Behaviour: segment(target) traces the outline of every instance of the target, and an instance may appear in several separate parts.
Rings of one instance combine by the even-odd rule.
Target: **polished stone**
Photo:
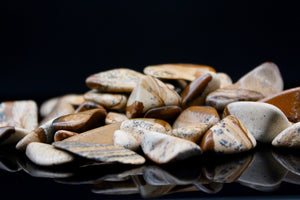
[[[15,144],[21,140],[24,137],[30,133],[31,132],[25,129],[20,128],[11,126],[6,126],[4,127],[0,127],[0,145]]]
[[[59,130],[55,132],[54,137],[54,142],[61,141],[70,137],[77,135],[78,133],[65,130]]]
[[[231,77],[227,74],[222,72],[218,72],[217,74],[216,72],[217,77],[220,81],[220,88],[223,88],[233,84]]]
[[[153,118],[160,119],[164,120],[168,122],[173,122],[179,115],[182,111],[182,108],[178,106],[162,106],[160,107],[152,108],[147,111],[144,116],[146,118]]]
[[[140,146],[140,142],[135,138],[131,132],[120,130],[116,130],[114,133],[114,146],[120,146],[130,150],[134,151],[138,150]]]
[[[82,112],[87,110],[96,109],[94,108],[102,109],[106,111],[104,107],[94,102],[90,101],[85,101],[77,107],[75,111],[75,113]]]
[[[105,124],[110,124],[120,122],[122,122],[129,119],[127,117],[125,114],[121,113],[112,112],[108,112],[108,113],[105,119]]]
[[[300,122],[299,122],[292,125],[281,132],[273,139],[272,144],[273,146],[280,147],[281,147],[300,148]]]

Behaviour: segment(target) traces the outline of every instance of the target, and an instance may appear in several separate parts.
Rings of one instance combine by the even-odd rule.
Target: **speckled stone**
[[[269,96],[265,98],[260,100],[260,102],[263,102],[271,104],[279,108],[286,115],[289,120],[290,121],[295,122],[299,122],[300,120],[300,87],[296,87],[296,88],[289,89]]]
[[[81,112],[97,108],[100,109],[104,109],[102,110],[106,111],[104,107],[94,102],[90,101],[85,101],[77,107],[75,111],[75,113]]]
[[[140,142],[138,142],[136,138],[133,136],[131,132],[120,130],[118,130],[114,132],[114,146],[120,146],[125,148],[134,151],[138,150],[140,146]]]
[[[256,140],[243,124],[239,121],[237,117],[231,115],[226,117],[219,122],[213,126],[206,132],[201,141],[201,147],[204,152],[209,151],[228,154],[233,153],[237,153],[245,151],[252,149],[256,146]]]
[[[192,126],[197,125],[203,123],[209,123],[211,126],[217,123],[220,119],[218,113],[215,109],[211,107],[199,106],[193,106],[189,107],[183,111],[181,113],[177,118],[173,124],[173,128],[179,128],[188,126]]]
[[[222,88],[226,87],[230,85],[232,85],[232,83],[233,83],[231,78],[228,74],[221,72],[216,73],[217,76],[220,81],[220,88]]]
[[[89,76],[86,80],[86,84],[89,88],[93,89],[97,89],[98,91],[105,92],[131,92],[136,85],[139,79],[139,78],[143,76],[144,75],[140,73],[130,69],[122,68],[117,68],[119,69],[114,69],[102,72]]]
[[[141,139],[144,134],[148,131],[152,131],[157,132],[164,133],[168,132],[166,130],[161,124],[153,122],[140,120],[133,119],[131,120],[127,120],[121,123],[120,130],[130,132],[135,139],[140,143],[141,143]]]
[[[61,141],[70,137],[77,135],[78,133],[65,130],[59,130],[55,132],[54,137],[54,142]]]
[[[173,90],[167,87],[164,83],[157,79],[153,77],[149,76],[145,76],[141,78],[129,97],[126,108],[126,114],[128,118],[135,118],[141,116],[150,109],[153,108],[163,106],[168,106],[172,105],[179,106],[181,100],[179,95]]]
[[[235,88],[230,88],[226,87],[228,88],[221,88],[209,94],[206,99],[206,104],[213,107],[219,111],[223,111],[227,104],[234,102],[241,101],[256,101],[265,97],[262,94],[258,92],[245,89]]]
[[[145,74],[153,76],[157,78],[166,79],[181,79],[191,81],[193,81],[199,74],[207,72],[216,72],[214,71],[216,70],[209,66],[204,65],[186,64],[160,64],[162,65],[158,65],[148,66],[144,68],[144,72]]]
[[[70,141],[59,141],[52,144],[56,147],[67,151],[77,155],[85,158],[90,159],[97,161],[106,162],[110,163],[111,162],[117,162],[125,164],[130,164],[137,165],[145,163],[145,159],[141,156],[130,150],[120,147],[110,145],[80,142]]]
[[[84,142],[93,143],[104,144],[113,145],[114,143],[114,133],[115,131],[120,129],[121,122],[117,123],[103,126],[93,129],[87,131],[66,139],[63,141],[73,141]]]
[[[194,143],[180,138],[156,132],[149,131],[144,133],[141,142],[141,146],[143,151],[148,158],[154,162],[159,164],[163,164],[168,163],[173,161],[182,160],[193,156],[200,155],[202,152],[200,147]]]
[[[9,126],[11,126],[21,128],[30,131],[34,129],[38,126],[38,110],[37,105],[34,101],[30,100],[24,100],[22,101],[18,101],[2,102],[0,105],[0,127]]]
[[[164,120],[168,122],[173,122],[178,116],[182,111],[182,108],[178,106],[162,106],[160,107],[152,108],[147,111],[144,116],[146,118],[153,118],[160,119]]]
[[[202,137],[208,129],[209,129],[210,125],[209,123],[201,123],[197,125],[184,127],[172,129],[171,131],[166,132],[166,134],[184,139],[197,143]]]
[[[228,104],[224,110],[224,116],[231,115],[235,115],[245,126],[255,138],[257,140],[261,142],[266,142],[271,143],[274,138],[282,131],[290,126],[291,124],[286,117],[282,111],[276,107],[270,104],[258,102],[250,102],[246,101],[244,102],[236,102]]]
[[[300,158],[299,154],[296,153],[298,152],[290,153],[282,153],[279,151],[274,151],[276,152],[272,152],[273,157],[285,168],[289,171],[296,175],[300,176],[300,167],[299,169],[300,163]]]
[[[55,130],[67,130],[77,132],[83,132],[100,126],[105,123],[104,122],[106,115],[106,111],[102,109],[97,108],[95,109],[87,110],[82,112],[66,115],[60,117],[55,119],[52,124]]]
[[[47,144],[35,142],[32,142],[27,146],[26,151],[26,156],[34,163],[41,166],[48,166],[59,165],[63,164],[68,163],[74,160],[74,156],[69,153],[66,152],[55,148],[54,146]]]
[[[105,119],[105,124],[110,124],[120,122],[122,122],[129,119],[127,117],[125,114],[121,113],[112,112],[108,112],[108,113]]]
[[[278,134],[273,140],[272,143],[273,146],[282,147],[300,148],[300,122],[299,122],[292,125]]]
[[[30,133],[28,130],[16,127],[16,128],[12,126],[6,126],[4,127],[0,127],[0,145],[15,144],[21,140],[24,137]]]
[[[173,130],[172,129],[171,125],[167,122],[163,120],[154,118],[135,118],[135,120],[146,121],[153,123],[157,123],[163,126],[166,130],[167,131]]]
[[[125,109],[127,101],[127,96],[122,94],[101,93],[100,93],[94,90],[92,90],[84,94],[84,99],[87,101],[92,101],[103,106],[104,107],[108,109],[115,110],[121,110]]]

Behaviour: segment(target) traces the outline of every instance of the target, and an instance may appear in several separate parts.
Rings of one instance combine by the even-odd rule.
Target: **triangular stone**
[[[300,122],[297,123],[287,128],[280,133],[273,139],[272,144],[273,146],[282,147],[286,147],[299,148],[300,146]]]

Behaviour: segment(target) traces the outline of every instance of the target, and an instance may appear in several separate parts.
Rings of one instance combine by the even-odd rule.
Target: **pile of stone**
[[[38,122],[38,105],[32,100],[5,102],[0,103],[0,145],[15,144],[18,150],[25,151],[27,156],[33,163],[43,166],[59,165],[72,162],[78,158],[83,158],[97,162],[117,163],[139,165],[145,163],[146,158],[158,164],[164,164],[200,155],[206,152],[214,152],[220,154],[232,154],[254,149],[258,142],[263,143],[270,143],[275,147],[300,148],[300,87],[289,89],[283,91],[283,79],[277,66],[273,63],[268,62],[260,65],[240,78],[237,82],[233,83],[231,79],[227,74],[218,72],[210,66],[186,64],[168,64],[152,66],[147,66],[142,73],[123,68],[110,70],[91,75],[86,80],[86,85],[92,90],[80,95],[70,94],[48,100],[42,104],[39,111],[44,120]]]

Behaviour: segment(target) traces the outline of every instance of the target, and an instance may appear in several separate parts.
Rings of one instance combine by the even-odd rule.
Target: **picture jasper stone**
[[[90,101],[85,101],[77,107],[75,111],[75,113],[82,112],[87,110],[96,109],[94,108],[103,109],[105,111],[106,111],[104,107],[94,102]]]
[[[163,65],[158,65],[148,66],[144,68],[144,73],[148,75],[154,76],[154,77],[162,79],[181,79],[189,81],[192,81],[199,75],[206,72],[216,72],[214,71],[216,70],[209,66],[204,65],[184,64],[161,64]]]
[[[4,127],[0,127],[0,145],[15,144],[21,140],[24,137],[30,133],[31,132],[25,129],[20,128],[11,126],[6,126]]]
[[[123,113],[109,112],[106,117],[105,120],[105,124],[110,124],[120,122],[124,122],[122,121],[128,120],[127,116],[124,114]]]
[[[273,139],[272,144],[273,146],[282,147],[291,147],[300,148],[300,122],[299,122],[297,123],[296,123],[287,128],[280,133]]]
[[[173,90],[172,90],[159,80],[153,77],[149,76],[145,76],[140,79],[138,83],[130,95],[127,104],[126,110],[126,114],[128,118],[133,118],[141,116],[147,111],[152,108],[163,106],[168,106],[172,105],[179,106],[181,100],[179,95]]]
[[[300,120],[300,87],[295,87],[297,88],[288,89],[265,98],[260,100],[260,102],[263,102],[271,104],[277,107],[286,115],[289,120],[290,121],[295,122],[299,122]]]
[[[114,146],[120,146],[130,150],[135,151],[140,148],[140,142],[135,138],[131,132],[120,130],[116,130],[114,133]]]
[[[222,88],[226,87],[230,85],[232,85],[233,81],[232,83],[232,80],[228,74],[221,72],[217,72],[219,73],[216,73],[218,78],[220,81],[220,88]]]
[[[130,69],[122,68],[118,68],[120,69],[115,69],[102,72],[89,76],[86,80],[86,84],[89,88],[99,90],[97,91],[106,92],[131,92],[136,85],[140,77],[144,76],[144,75],[140,73]]]
[[[162,106],[160,107],[152,108],[147,111],[144,116],[144,118],[153,118],[160,119],[164,120],[168,122],[173,122],[178,116],[182,111],[182,108],[178,106]]]
[[[243,124],[239,120],[236,116],[231,115],[226,117],[219,122],[213,126],[206,132],[201,141],[201,147],[204,152],[209,151],[228,154],[233,153],[237,153],[250,150],[256,146],[256,140]]]
[[[130,150],[126,149],[122,147],[112,146],[113,145],[99,144],[82,142],[70,141],[59,141],[52,144],[57,148],[62,149],[77,155],[85,158],[90,159],[97,161],[110,163],[113,162],[117,162],[125,164],[130,164],[137,165],[142,164],[146,161],[143,157],[136,153]]]
[[[54,142],[61,141],[70,137],[77,135],[78,133],[65,130],[59,130],[55,132],[54,137]]]

